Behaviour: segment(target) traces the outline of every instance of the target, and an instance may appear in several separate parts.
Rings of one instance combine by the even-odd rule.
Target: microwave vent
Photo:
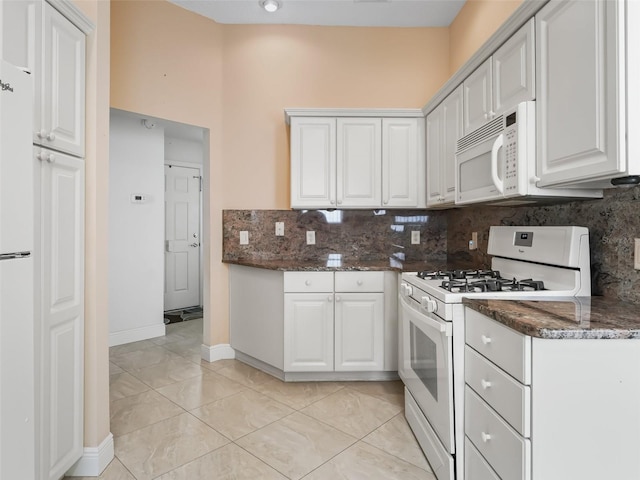
[[[460,138],[457,143],[457,154],[471,147],[479,144],[499,134],[504,128],[503,116],[501,115],[468,134]]]

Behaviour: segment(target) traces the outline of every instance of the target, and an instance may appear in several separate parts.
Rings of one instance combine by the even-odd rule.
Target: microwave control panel
[[[517,151],[517,123],[516,118],[517,112],[514,112],[505,117],[504,144],[504,171],[503,182],[505,194],[518,193]]]

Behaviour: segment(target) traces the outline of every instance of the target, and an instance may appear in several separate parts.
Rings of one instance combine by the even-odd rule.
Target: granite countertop
[[[222,262],[226,263],[273,270],[286,271],[392,271],[401,272],[405,271],[410,272],[415,271],[444,269],[446,265],[439,263],[432,263],[423,261],[403,262],[395,258],[390,257],[385,260],[361,260],[327,257],[314,260],[280,259],[273,259],[267,260],[256,258],[238,258],[236,259],[224,258]]]
[[[594,296],[592,297],[560,297],[543,300],[526,300],[464,299],[463,304],[523,334],[546,339],[640,339],[640,305],[628,303],[615,299]]]

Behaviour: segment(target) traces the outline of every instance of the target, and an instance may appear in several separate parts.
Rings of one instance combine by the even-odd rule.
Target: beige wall
[[[450,57],[450,75],[453,75],[504,22],[524,0],[468,0],[449,27]]]
[[[283,111],[285,107],[396,107],[420,108],[448,78],[448,31],[443,28],[431,29],[363,28],[291,26],[224,26],[223,108],[224,126],[223,155],[225,186],[223,207],[243,209],[289,209],[289,160],[287,132]]]
[[[226,267],[220,262],[222,247],[221,212],[223,208],[242,208],[281,209],[289,207],[288,140],[283,111],[285,107],[421,107],[448,77],[448,29],[407,29],[276,26],[234,26],[220,25],[161,0],[146,1],[114,0],[111,9],[111,107],[209,128],[211,142],[208,203],[211,209],[204,216],[210,223],[210,247],[206,252],[205,295],[205,343],[212,345],[228,342],[228,287]]]
[[[87,37],[86,90],[85,229],[85,358],[84,447],[97,447],[110,433],[109,405],[109,370],[107,341],[108,336],[108,225],[109,125],[109,83],[104,80],[109,78],[110,51],[110,4],[101,0],[75,0],[74,2],[95,25],[95,30]]]

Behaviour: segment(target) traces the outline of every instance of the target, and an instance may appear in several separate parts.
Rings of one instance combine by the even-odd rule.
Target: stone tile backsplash
[[[342,260],[363,261],[387,260],[394,257],[401,262],[418,262],[423,261],[446,262],[447,250],[447,226],[446,213],[420,210],[253,210],[224,210],[223,215],[223,260],[252,259],[266,260],[295,259],[302,261],[324,260],[330,255],[342,255]],[[275,236],[275,222],[285,222],[285,235],[280,237]],[[239,233],[244,230],[249,231],[249,245],[239,245]],[[316,245],[306,245],[306,231],[315,231]],[[419,245],[411,245],[411,231],[420,231],[421,240]]]
[[[629,301],[633,303],[640,303],[640,270],[633,269],[634,238],[640,238],[640,187],[635,188],[606,190],[603,199],[582,201],[553,205],[521,207],[500,207],[478,206],[447,211],[448,234],[447,239],[449,262],[468,267],[489,266],[491,258],[486,254],[488,239],[489,227],[493,225],[567,225],[588,227],[590,232],[591,271],[592,277],[592,294]],[[472,252],[468,248],[468,241],[473,231],[478,232],[479,250]]]

